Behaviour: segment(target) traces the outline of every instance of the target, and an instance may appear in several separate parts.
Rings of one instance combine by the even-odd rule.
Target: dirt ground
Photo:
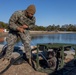
[[[13,65],[9,67],[11,68],[9,68],[2,74],[0,74],[1,75],[52,75],[50,74],[44,73],[36,71],[26,62],[18,65]],[[63,74],[66,75],[76,75],[76,67],[73,63],[72,65],[72,61],[69,63],[67,64],[71,66],[66,66],[66,69],[64,73],[63,71]],[[70,71],[69,72],[65,74],[65,72],[68,72],[66,71]],[[56,74],[59,75],[63,75],[61,74]],[[54,74],[53,73],[53,75],[54,75]]]
[[[48,75],[45,73],[43,73],[35,71],[28,63],[23,63],[19,65],[13,65],[6,71],[1,75]]]

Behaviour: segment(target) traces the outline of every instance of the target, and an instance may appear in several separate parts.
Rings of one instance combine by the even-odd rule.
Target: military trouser
[[[7,39],[6,37],[7,45],[8,45],[7,48],[6,53],[4,57],[4,58],[9,59],[11,59],[11,55],[14,49],[14,46],[19,36],[24,46],[24,48],[26,55],[27,58],[31,58],[31,48],[30,43],[31,39],[30,35],[29,30],[25,30],[25,32],[23,33],[19,33],[21,32],[17,33],[13,32],[8,34]]]

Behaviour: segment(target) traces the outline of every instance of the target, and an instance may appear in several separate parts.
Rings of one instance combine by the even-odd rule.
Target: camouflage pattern
[[[31,19],[26,17],[25,15],[26,11],[17,11],[13,14],[12,15],[9,21],[9,28],[13,30],[16,30],[17,27],[25,24],[29,26],[29,28],[33,28],[33,27],[35,24],[35,20],[36,20],[34,16],[31,18]]]
[[[27,58],[31,58],[31,46],[30,45],[31,37],[29,32],[30,31],[25,29],[25,32],[23,33],[17,31],[16,28],[17,27],[25,24],[29,25],[29,28],[33,27],[35,24],[35,17],[34,17],[31,19],[27,18],[24,13],[24,11],[18,11],[14,13],[11,17],[9,23],[9,30],[10,28],[9,33],[6,40],[8,45],[6,52],[6,54],[4,58],[11,59],[11,55],[13,51],[15,43],[16,43],[18,37],[20,37],[21,40],[24,45],[24,47]]]

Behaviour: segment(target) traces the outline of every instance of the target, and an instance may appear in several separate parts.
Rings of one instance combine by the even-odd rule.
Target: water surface
[[[32,38],[30,39],[32,39],[30,44],[33,45],[37,45],[39,43],[63,43],[72,44],[76,44],[76,34],[74,33],[65,33],[63,34],[52,34],[42,35],[38,35],[32,36]],[[0,40],[0,44],[6,44],[6,37],[1,37]],[[21,46],[22,44],[21,40],[20,42],[19,40],[16,44],[17,46]]]

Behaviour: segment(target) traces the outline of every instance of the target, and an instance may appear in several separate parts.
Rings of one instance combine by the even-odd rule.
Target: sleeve
[[[30,23],[29,28],[29,29],[33,29],[31,28],[35,27],[36,18],[34,17],[32,22]]]
[[[13,30],[16,30],[18,26],[17,25],[16,23],[18,19],[18,13],[16,12],[13,14],[12,15],[10,18],[9,22],[9,26],[8,27]]]

